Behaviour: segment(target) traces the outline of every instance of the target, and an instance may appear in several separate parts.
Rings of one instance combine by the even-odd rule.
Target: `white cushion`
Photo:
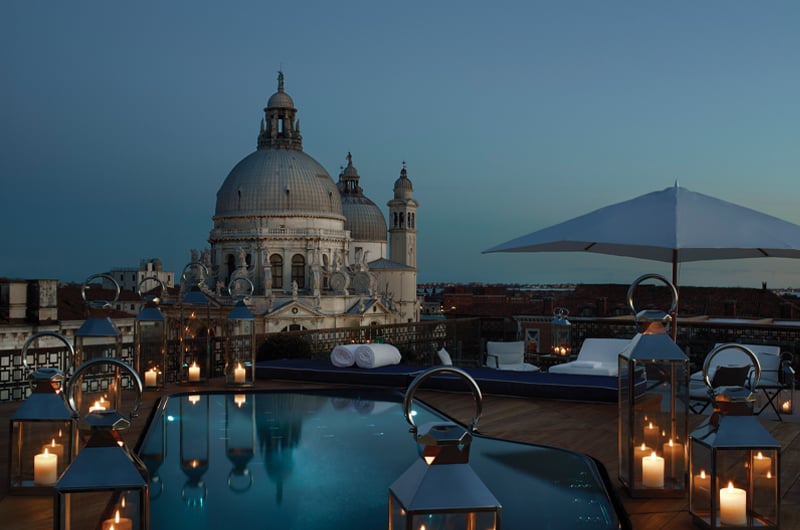
[[[503,364],[499,365],[499,370],[512,371],[533,372],[537,372],[540,370],[539,367],[529,363],[516,363],[512,364]]]
[[[444,347],[437,351],[437,355],[442,365],[453,365],[451,357]]]
[[[603,363],[610,363],[617,364],[619,355],[630,342],[630,339],[605,338],[586,338],[582,344],[577,357],[577,361],[597,361]]]

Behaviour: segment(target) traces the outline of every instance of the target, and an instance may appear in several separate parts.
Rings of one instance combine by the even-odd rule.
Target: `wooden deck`
[[[478,425],[480,433],[495,437],[564,448],[590,455],[604,464],[613,482],[617,485],[617,404],[570,402],[494,396],[486,395],[484,399],[483,414]],[[50,530],[52,526],[52,502],[50,498],[8,495],[9,418],[18,404],[0,403],[0,520],[3,528],[18,530]],[[800,529],[800,422],[797,411],[791,421],[780,422],[767,418],[760,418],[761,423],[782,444],[781,463],[781,529]],[[688,499],[632,499],[618,485],[616,491],[626,510],[633,528],[637,530],[653,530],[667,528],[674,530],[696,528],[688,512]],[[417,397],[459,421],[469,423],[474,413],[474,405],[470,394],[427,391],[417,391]],[[125,434],[128,443],[134,444],[142,432],[151,408],[164,393],[146,392],[140,418]],[[326,387],[336,386],[276,381],[258,381],[257,389]],[[691,416],[695,425],[703,417]],[[185,387],[175,387],[175,391],[187,391]]]

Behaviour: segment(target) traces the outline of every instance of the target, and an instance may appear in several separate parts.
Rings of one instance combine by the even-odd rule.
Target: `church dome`
[[[259,149],[241,160],[231,171],[217,193],[215,216],[248,215],[301,215],[331,217],[342,217],[342,203],[338,188],[326,170],[314,159],[300,150],[290,149]]]
[[[376,204],[363,194],[363,190],[359,184],[359,175],[352,163],[352,156],[349,152],[347,156],[348,165],[342,172],[337,186],[341,193],[342,211],[346,218],[345,223],[345,230],[350,230],[351,238],[356,241],[386,242],[387,227],[385,219],[381,210]]]
[[[294,109],[294,104],[292,98],[286,93],[281,89],[272,95],[268,101],[268,108],[273,108]]]

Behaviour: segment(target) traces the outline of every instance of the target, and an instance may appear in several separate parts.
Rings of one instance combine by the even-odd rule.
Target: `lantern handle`
[[[57,332],[51,331],[43,331],[32,334],[24,343],[21,351],[22,361],[24,368],[27,372],[31,372],[32,368],[27,364],[27,351],[31,344],[40,337],[47,336],[57,338],[65,344],[68,350],[69,357],[66,361],[66,367],[68,368],[72,366],[72,360],[75,356],[75,350],[73,344],[63,335]]]
[[[627,302],[634,315],[638,313],[635,307],[633,297],[635,289],[644,281],[651,279],[659,280],[671,289],[672,302],[667,314],[672,315],[677,307],[678,301],[678,293],[676,288],[673,283],[668,280],[664,277],[658,274],[651,273],[643,275],[636,279],[630,286],[627,292]]]
[[[75,398],[75,389],[82,387],[82,382],[78,380],[78,375],[95,365],[100,363],[111,364],[128,371],[131,375],[137,395],[129,415],[131,419],[138,416],[138,410],[141,404],[143,393],[143,385],[141,379],[135,370],[128,364],[118,359],[109,357],[101,357],[89,360],[78,367],[66,385],[66,394],[69,406],[76,416],[80,414]],[[79,384],[75,384],[77,380]]]
[[[164,282],[156,276],[148,276],[143,278],[137,285],[136,291],[139,296],[147,301],[157,304],[160,302],[159,296],[151,295],[145,296],[145,292],[141,291],[146,282],[151,281],[157,282],[160,286],[160,296],[163,297],[166,288]]]
[[[481,391],[476,381],[467,373],[461,369],[450,366],[438,366],[427,370],[416,377],[409,386],[405,394],[403,405],[404,414],[407,421],[411,426],[410,430],[413,434],[417,434],[417,427],[413,420],[411,412],[411,408],[416,390],[424,380],[433,375],[443,373],[449,373],[457,375],[461,377],[471,385],[476,407],[475,415],[469,427],[469,433],[477,432],[477,423],[482,413],[483,399]]]
[[[735,343],[727,343],[716,347],[706,356],[703,366],[703,379],[705,384],[709,390],[713,390],[709,372],[711,365],[711,360],[718,354],[727,349],[738,349],[747,355],[750,359],[754,369],[754,380],[751,387],[756,388],[760,380],[762,369],[757,355],[751,350],[745,346]]]
[[[201,262],[197,261],[192,261],[185,266],[181,274],[181,284],[182,288],[185,280],[187,280],[187,273],[192,269],[196,268],[200,268],[202,272],[204,277],[208,275],[208,269],[206,265]]]
[[[107,308],[111,306],[111,304],[117,301],[121,291],[119,283],[111,276],[107,274],[95,274],[88,277],[84,282],[82,286],[81,293],[82,299],[88,306],[92,307]],[[115,288],[115,295],[113,300],[87,300],[86,291],[90,288],[90,284],[93,280],[102,278],[110,280],[113,284]]]
[[[245,282],[245,292],[248,294],[243,294],[237,291],[236,299],[243,300],[250,296],[254,293],[254,285],[252,281],[248,278],[244,276],[240,275],[234,275],[231,279],[228,285],[228,291],[230,296],[234,297],[234,290],[236,282]]]

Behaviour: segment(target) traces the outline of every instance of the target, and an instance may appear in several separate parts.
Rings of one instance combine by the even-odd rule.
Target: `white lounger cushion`
[[[631,339],[603,338],[586,338],[582,345],[576,360],[552,366],[547,370],[551,373],[587,375],[601,375],[618,376],[618,358],[620,353],[629,343]]]

